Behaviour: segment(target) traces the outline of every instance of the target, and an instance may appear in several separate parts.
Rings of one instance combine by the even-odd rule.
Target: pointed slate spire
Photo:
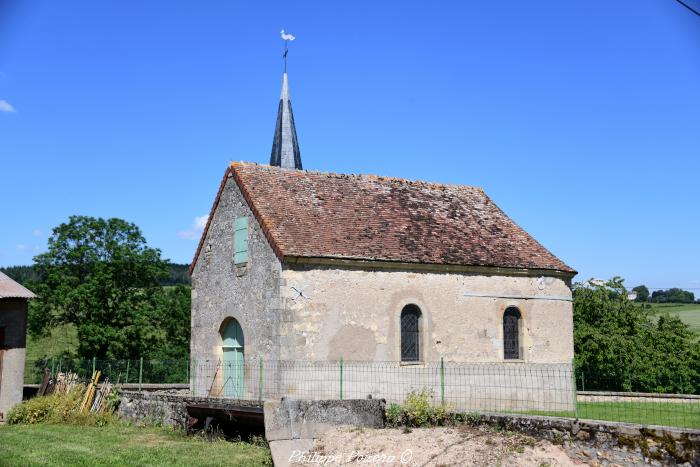
[[[287,73],[284,71],[282,89],[281,93],[270,161],[270,165],[286,168],[302,169],[302,164],[295,126],[291,102],[289,94]]]

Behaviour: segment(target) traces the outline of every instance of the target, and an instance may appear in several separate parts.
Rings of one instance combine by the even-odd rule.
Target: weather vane
[[[285,47],[283,56],[284,60],[284,73],[286,73],[286,69],[288,50],[288,42],[291,41],[295,40],[295,36],[291,34],[285,33],[284,29],[283,28],[280,32],[281,37],[285,42]]]

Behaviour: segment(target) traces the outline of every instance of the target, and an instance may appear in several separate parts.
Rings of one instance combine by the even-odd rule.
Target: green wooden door
[[[238,398],[243,398],[244,370],[244,339],[242,330],[238,322],[233,318],[225,328],[223,334],[223,397]]]

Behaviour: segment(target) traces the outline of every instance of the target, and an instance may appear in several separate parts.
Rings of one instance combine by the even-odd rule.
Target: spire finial
[[[295,36],[291,34],[285,33],[284,29],[283,28],[280,32],[281,37],[285,42],[285,47],[283,56],[284,60],[284,73],[286,73],[287,60],[288,50],[288,42],[291,41],[295,40]]]
[[[283,56],[285,65],[277,117],[270,160],[270,165],[294,169],[302,169],[301,157],[297,137],[289,92],[288,81],[286,70],[286,62],[288,50],[288,42],[295,39],[293,35],[285,33],[283,29],[280,34],[285,43],[285,47]]]

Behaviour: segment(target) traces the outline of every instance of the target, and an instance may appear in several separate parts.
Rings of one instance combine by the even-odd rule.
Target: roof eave
[[[492,266],[426,263],[393,261],[342,257],[310,256],[290,256],[283,257],[282,261],[291,264],[324,265],[332,265],[350,268],[396,270],[406,270],[427,272],[466,273],[477,273],[516,276],[528,276],[532,277],[543,276],[559,277],[565,279],[572,279],[578,272],[573,270],[562,270],[542,268]]]

